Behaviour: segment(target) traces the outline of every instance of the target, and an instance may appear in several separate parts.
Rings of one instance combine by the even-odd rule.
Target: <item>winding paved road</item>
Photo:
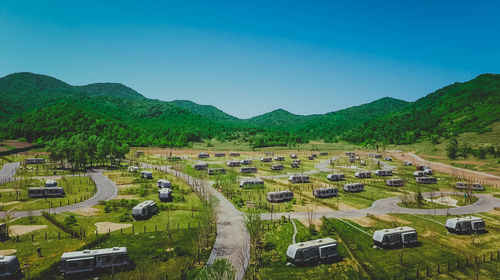
[[[0,184],[2,184],[6,182],[11,181],[13,180],[18,168],[20,167],[20,163],[18,162],[14,162],[12,163],[8,163],[4,164],[2,170],[0,170]]]

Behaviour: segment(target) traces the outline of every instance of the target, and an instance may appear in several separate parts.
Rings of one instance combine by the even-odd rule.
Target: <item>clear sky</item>
[[[74,85],[80,85],[97,82],[119,82],[131,87],[147,97],[163,100],[186,99],[202,104],[210,104],[239,117],[249,117],[280,108],[299,114],[324,113],[371,101],[386,96],[412,101],[453,82],[469,80],[482,73],[500,73],[500,1],[492,1],[236,1],[20,1],[3,0],[0,6],[0,75],[24,71],[50,75]]]

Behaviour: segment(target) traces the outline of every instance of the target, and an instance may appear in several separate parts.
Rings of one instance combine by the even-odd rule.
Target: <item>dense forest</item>
[[[130,88],[118,83],[100,83],[83,86],[72,86],[52,77],[29,73],[17,73],[0,78],[0,139],[25,139],[30,142],[45,143],[57,139],[70,140],[76,135],[94,136],[133,146],[183,147],[203,140],[216,139],[220,141],[245,141],[252,147],[279,146],[289,146],[314,140],[336,141],[340,139],[362,144],[385,143],[407,144],[423,139],[435,140],[439,137],[452,137],[459,133],[469,131],[484,132],[488,130],[488,125],[500,119],[500,75],[482,75],[466,83],[456,83],[441,89],[412,103],[392,98],[384,98],[365,104],[330,113],[305,116],[296,115],[281,109],[249,119],[243,120],[227,114],[213,106],[196,104],[190,101],[180,100],[168,102],[149,99]]]

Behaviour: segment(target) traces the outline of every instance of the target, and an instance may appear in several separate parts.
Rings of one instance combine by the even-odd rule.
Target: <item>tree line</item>
[[[488,145],[476,147],[472,147],[469,143],[466,142],[459,144],[458,140],[454,137],[450,139],[450,143],[448,144],[446,149],[447,155],[449,159],[456,159],[460,157],[466,159],[470,156],[474,156],[475,158],[482,159],[486,159],[488,155],[492,156],[492,157],[496,158],[500,157],[500,147],[496,147],[492,145]]]

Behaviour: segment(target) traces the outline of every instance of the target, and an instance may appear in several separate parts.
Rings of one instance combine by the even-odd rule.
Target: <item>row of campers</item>
[[[371,178],[371,172],[369,171],[357,171],[359,172],[355,172],[355,177],[360,178]]]
[[[458,182],[456,182],[456,187],[457,189],[472,190],[479,191],[483,191],[485,190],[481,183],[476,183]]]
[[[252,164],[252,160],[250,159],[242,159],[244,160],[236,161],[230,161],[225,164],[229,167],[239,167],[241,165],[250,165]]]
[[[43,158],[26,158],[25,160],[25,164],[43,164],[45,163],[45,159]]]
[[[264,185],[264,180],[256,178],[251,178],[253,179],[246,179],[241,181],[240,183],[240,187],[243,188],[249,187],[257,185]]]
[[[292,183],[309,183],[310,181],[310,179],[308,175],[293,175],[289,176],[289,181]]]
[[[373,173],[375,173],[375,175],[380,176],[392,176],[393,174],[392,175],[392,170],[377,170]]]
[[[65,276],[79,274],[87,274],[97,272],[104,270],[111,270],[115,271],[124,270],[128,267],[130,263],[128,253],[126,247],[115,247],[111,248],[99,249],[91,250],[87,249],[87,250],[71,252],[66,252],[62,254],[59,266],[60,272]]]

